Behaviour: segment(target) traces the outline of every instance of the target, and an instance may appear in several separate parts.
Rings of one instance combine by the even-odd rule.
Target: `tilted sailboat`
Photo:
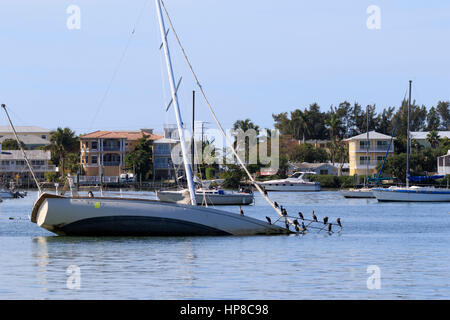
[[[196,199],[191,168],[188,162],[184,133],[182,129],[182,123],[169,49],[166,37],[166,30],[161,5],[164,5],[161,0],[155,0],[167,70],[170,84],[172,103],[175,114],[190,197],[190,204],[186,205],[149,200],[129,198],[99,197],[79,196],[74,193],[70,196],[57,195],[46,193],[41,193],[32,210],[31,221],[39,226],[59,235],[108,236],[124,235],[135,236],[217,235],[292,234],[289,225],[295,225],[295,229],[299,232],[298,223],[294,222],[271,201],[255,183],[255,185],[269,203],[276,211],[286,226],[281,226],[264,221],[238,214],[215,209],[196,206]],[[206,100],[205,95],[190,64],[189,65]],[[208,102],[211,112],[223,131]],[[233,148],[232,148],[239,161],[244,165]],[[248,170],[242,166],[249,176]],[[173,25],[168,18],[174,32]]]
[[[431,177],[416,177],[410,175],[410,118],[411,96],[411,89],[412,81],[409,81],[409,97],[407,113],[407,150],[406,173],[406,187],[399,187],[393,186],[389,188],[373,188],[372,191],[378,201],[415,202],[450,202],[450,189],[438,188],[433,187],[413,186],[409,185],[410,181],[415,182],[423,181]]]

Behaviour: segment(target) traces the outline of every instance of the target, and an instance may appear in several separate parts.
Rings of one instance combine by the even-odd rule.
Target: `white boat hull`
[[[253,194],[239,193],[212,194],[205,193],[207,194],[203,195],[202,193],[196,193],[196,200],[198,205],[203,205],[205,198],[208,205],[249,205],[253,203],[254,199]],[[184,196],[182,192],[174,191],[158,191],[157,196],[160,201],[174,203],[180,203],[184,200]]]
[[[186,236],[199,235],[203,236],[226,235],[287,234],[291,232],[285,228],[269,224],[267,222],[233,213],[202,207],[194,207],[190,205],[183,205],[150,200],[117,198],[79,198],[65,197],[47,194],[42,194],[34,206],[31,220],[39,226],[59,235],[90,236]]]
[[[439,190],[439,189],[431,189],[426,190],[422,189],[417,189],[395,188],[394,189],[388,188],[384,189],[380,188],[374,188],[372,192],[373,192],[375,196],[378,201],[407,202],[450,202],[450,190],[446,189]]]
[[[341,190],[341,194],[346,198],[375,198],[375,196],[372,191],[371,189],[353,189],[355,190],[349,189],[351,190]]]
[[[267,191],[276,191],[297,192],[314,192],[322,190],[319,183],[286,183],[282,184],[278,183],[277,184],[273,183],[261,183],[260,185]]]

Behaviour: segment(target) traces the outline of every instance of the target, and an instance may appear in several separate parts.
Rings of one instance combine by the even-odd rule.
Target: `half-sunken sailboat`
[[[292,232],[289,228],[290,224],[296,231],[301,231],[296,223],[286,216],[286,213],[270,200],[256,184],[234,149],[234,153],[255,186],[279,215],[278,220],[284,222],[284,226],[278,226],[268,218],[266,222],[240,214],[197,206],[191,167],[188,161],[188,157],[177,94],[164,21],[162,7],[164,9],[172,29],[180,46],[181,44],[166,10],[161,0],[155,0],[162,41],[171,92],[172,103],[175,114],[179,135],[184,165],[190,198],[190,204],[163,203],[159,201],[130,198],[98,197],[79,196],[75,193],[69,196],[41,193],[32,210],[31,221],[39,226],[59,235],[94,236],[169,236],[202,235],[247,235],[270,234],[287,234]],[[183,50],[187,62],[205,99],[206,97],[190,64]],[[223,130],[208,102],[211,111],[223,133]]]

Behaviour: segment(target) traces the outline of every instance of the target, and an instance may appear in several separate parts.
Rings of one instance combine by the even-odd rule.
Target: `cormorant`
[[[324,217],[323,219],[323,223],[326,224],[327,224],[328,220],[328,217]]]
[[[300,212],[298,214],[301,219],[304,220],[303,214]]]
[[[304,226],[304,222],[302,222],[302,227],[303,231],[306,231],[307,229],[305,225]]]
[[[274,206],[277,208],[279,208],[279,206],[277,202],[275,200],[274,202]]]
[[[240,214],[243,215],[244,215],[244,213],[241,207],[239,207],[240,209]]]
[[[332,232],[332,226],[331,222],[328,226],[328,231],[331,232]]]
[[[283,208],[282,207],[281,212],[283,216],[287,216],[287,212],[285,208]]]
[[[318,222],[316,215],[314,214],[314,210],[312,213],[313,219],[315,222]]]
[[[268,218],[266,215],[266,218],[269,224],[271,224],[271,220],[269,216]]]
[[[337,224],[342,228],[341,222],[340,218],[337,218]]]

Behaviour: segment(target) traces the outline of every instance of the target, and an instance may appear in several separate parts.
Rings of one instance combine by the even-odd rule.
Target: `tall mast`
[[[160,26],[161,37],[163,45],[165,56],[166,64],[168,75],[172,96],[172,100],[175,112],[181,148],[186,176],[192,205],[197,205],[196,200],[192,172],[188,157],[187,148],[185,143],[185,139],[184,132],[182,126],[183,123],[181,117],[178,101],[172,66],[169,49],[166,37],[166,30],[162,13],[160,0],[155,0],[156,4],[158,18]]]
[[[194,137],[195,133],[195,91],[193,91],[192,102],[192,129],[191,148],[191,163],[192,169],[195,173],[194,161],[195,161],[194,157],[195,153],[195,141]]]
[[[366,187],[368,177],[369,165],[369,142],[370,144],[369,135],[369,105],[367,105],[366,108],[366,128],[367,132],[366,151],[366,176],[364,180],[364,187]]]
[[[408,189],[409,185],[410,165],[410,117],[411,97],[411,90],[412,82],[410,79],[409,84],[409,97],[407,113],[407,154],[406,173],[406,186]]]

